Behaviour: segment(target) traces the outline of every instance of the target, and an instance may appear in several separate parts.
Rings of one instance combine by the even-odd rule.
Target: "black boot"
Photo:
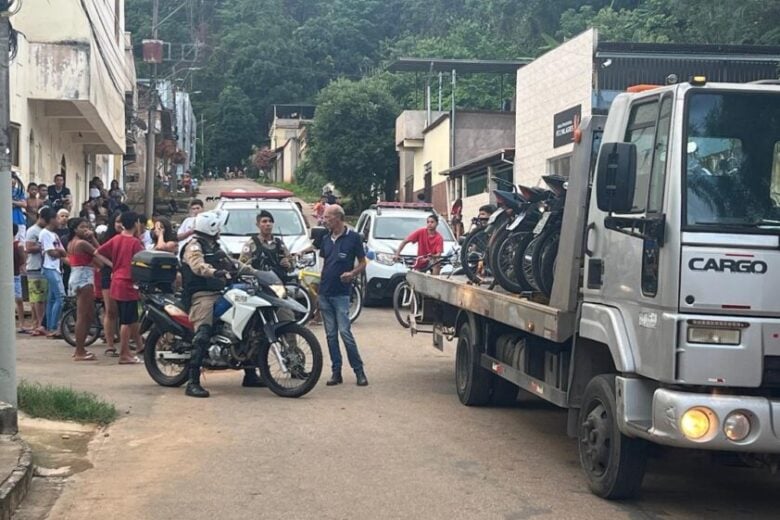
[[[210,396],[210,393],[200,385],[200,368],[191,367],[190,370],[190,378],[186,387],[185,395],[200,398],[206,398]]]
[[[368,386],[368,381],[366,377],[365,372],[361,370],[357,372],[356,373],[357,386]]]
[[[331,378],[326,382],[327,387],[328,386],[333,386],[338,385],[343,383],[343,381],[342,376],[340,371],[333,371]]]
[[[242,386],[245,387],[263,388],[267,386],[259,376],[257,373],[256,369],[246,369],[244,375]]]

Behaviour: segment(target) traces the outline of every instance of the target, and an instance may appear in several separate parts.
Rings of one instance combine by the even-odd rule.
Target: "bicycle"
[[[61,317],[59,330],[64,340],[70,345],[76,347],[75,333],[77,314],[76,296],[66,296],[64,301],[62,317]],[[103,300],[95,298],[95,304],[94,321],[88,330],[85,342],[85,346],[89,346],[96,342],[103,334],[103,320],[105,309]]]
[[[304,313],[296,315],[297,323],[303,326],[314,318],[318,312],[317,299],[321,276],[321,272],[307,269],[313,266],[316,261],[312,259],[307,261],[299,261],[297,265],[297,271],[288,278],[287,286],[289,290],[293,291],[293,297],[308,310]],[[350,296],[350,308],[349,312],[350,322],[354,323],[362,311],[363,301],[361,283],[357,278],[351,283]]]
[[[395,317],[403,328],[410,328],[412,317],[416,317],[419,312],[420,302],[410,284],[404,279],[395,287],[393,295],[393,306]],[[430,262],[423,268],[417,270],[420,272],[429,272],[449,261],[454,254],[444,256],[439,256],[434,262]],[[426,257],[417,257],[417,260],[426,259]],[[430,260],[430,255],[427,259]]]

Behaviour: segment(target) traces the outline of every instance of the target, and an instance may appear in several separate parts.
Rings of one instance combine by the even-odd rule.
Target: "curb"
[[[0,520],[7,520],[11,519],[13,514],[24,499],[30,487],[33,475],[32,451],[27,443],[17,436],[11,438],[11,442],[15,442],[20,445],[21,451],[17,465],[0,485]]]

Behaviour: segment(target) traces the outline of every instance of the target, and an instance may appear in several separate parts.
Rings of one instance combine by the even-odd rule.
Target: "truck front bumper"
[[[653,382],[634,378],[616,377],[619,428],[626,435],[643,438],[653,442],[674,447],[759,453],[780,453],[780,441],[772,418],[780,416],[780,401],[756,396],[721,395],[688,392],[656,387]],[[686,412],[695,409],[707,417],[707,432],[696,439],[685,436],[683,422]],[[742,440],[732,440],[725,434],[727,418],[736,413],[741,414],[749,420],[749,432]]]

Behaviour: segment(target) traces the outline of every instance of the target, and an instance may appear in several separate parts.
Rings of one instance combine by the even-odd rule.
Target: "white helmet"
[[[220,232],[227,221],[228,217],[228,213],[220,210],[211,210],[213,211],[202,212],[195,217],[194,230],[196,232],[208,236],[214,237]]]

